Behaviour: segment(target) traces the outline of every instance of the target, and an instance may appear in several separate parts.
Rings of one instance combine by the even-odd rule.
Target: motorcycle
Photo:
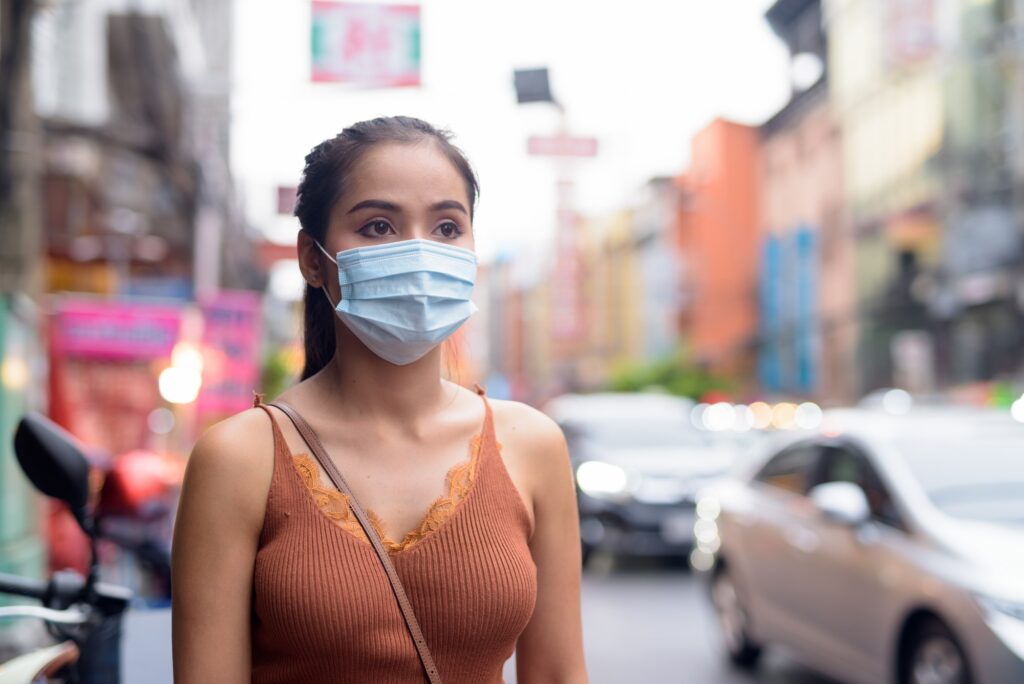
[[[132,592],[127,588],[98,581],[99,567],[96,552],[96,543],[100,534],[89,498],[89,463],[72,436],[47,418],[37,414],[28,414],[19,423],[14,440],[15,457],[31,483],[44,494],[67,504],[76,521],[89,538],[90,564],[86,577],[74,571],[57,571],[47,582],[0,573],[0,593],[31,599],[42,605],[17,605],[0,607],[0,618],[40,618],[58,643],[20,656],[0,665],[0,684],[27,684],[55,679],[70,684],[120,684],[122,619],[132,599]]]

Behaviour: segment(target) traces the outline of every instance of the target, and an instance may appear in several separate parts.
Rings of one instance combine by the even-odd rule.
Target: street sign
[[[416,5],[341,3],[312,0],[312,81],[317,82],[344,83],[375,87],[415,86],[420,84],[421,41],[420,24],[420,7]]]
[[[530,155],[541,156],[583,157],[592,157],[597,154],[598,142],[596,138],[576,137],[562,135],[549,137],[537,136],[531,136],[527,142],[527,150]]]
[[[548,72],[547,68],[516,70],[514,74],[514,83],[517,95],[517,102],[521,104],[537,102],[555,102],[551,92]]]

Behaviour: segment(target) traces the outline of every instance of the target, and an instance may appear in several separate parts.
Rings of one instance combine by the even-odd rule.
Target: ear
[[[313,238],[304,230],[300,230],[298,234],[297,248],[300,270],[305,281],[310,285],[317,288],[323,287],[325,283],[329,283],[331,279],[327,270],[328,262],[327,258],[317,245]]]

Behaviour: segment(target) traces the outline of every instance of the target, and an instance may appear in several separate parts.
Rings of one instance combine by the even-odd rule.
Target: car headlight
[[[1001,614],[1024,622],[1024,603],[1021,603],[999,599],[987,596],[976,596],[976,600],[983,609],[989,612]]]
[[[576,480],[579,487],[582,491],[590,496],[597,498],[617,497],[625,493],[629,486],[629,477],[626,471],[619,466],[599,461],[586,461],[579,465],[576,471]]]

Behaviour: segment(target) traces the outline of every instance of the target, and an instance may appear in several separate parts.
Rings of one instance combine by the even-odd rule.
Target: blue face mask
[[[376,355],[396,365],[407,365],[421,358],[455,332],[478,309],[470,299],[475,281],[478,262],[475,253],[466,249],[423,239],[415,239],[345,250],[333,257],[317,242],[318,247],[337,263],[342,297],[334,309],[344,324]]]

